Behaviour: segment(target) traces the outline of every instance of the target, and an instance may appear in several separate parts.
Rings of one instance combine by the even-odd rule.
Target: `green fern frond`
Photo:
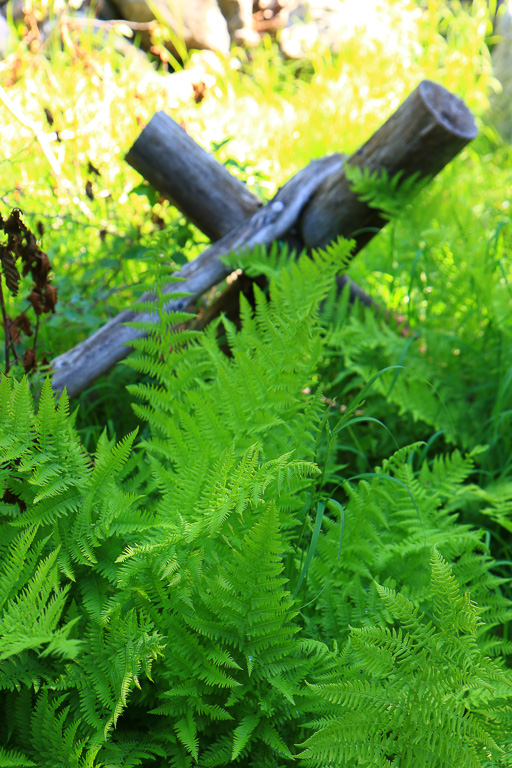
[[[80,701],[81,714],[88,724],[106,737],[112,727],[115,726],[121,714],[127,705],[129,695],[133,688],[139,686],[139,677],[142,673],[147,677],[151,675],[151,668],[162,647],[161,637],[132,610],[124,617],[112,614],[104,627],[91,625],[86,636],[86,651],[80,656],[80,667],[83,673],[75,678]]]
[[[235,730],[233,734],[233,746],[231,756],[232,761],[236,760],[249,742],[254,731],[260,722],[261,716],[258,714],[254,714],[245,716]]]
[[[71,768],[87,768],[87,761],[84,754],[85,743],[79,737],[80,721],[72,719],[69,705],[65,706],[65,696],[52,698],[46,690],[38,696],[30,722],[30,734],[31,748],[38,765],[42,768],[53,768],[57,765],[65,765]]]
[[[57,415],[50,380],[46,379],[42,389],[39,404],[37,429],[39,446],[43,453],[52,446],[52,439],[57,419]]]
[[[429,621],[415,604],[391,588],[378,585],[376,589],[399,626],[395,629],[368,627],[352,630],[349,646],[351,664],[338,667],[339,682],[319,683],[312,686],[312,691],[329,705],[327,715],[309,726],[317,730],[305,743],[301,756],[307,766],[321,766],[327,761],[341,766],[356,755],[360,766],[372,765],[386,756],[405,767],[421,764],[436,766],[449,765],[485,766],[492,755],[498,761],[503,750],[494,738],[492,722],[481,713],[478,703],[482,693],[497,686],[510,705],[512,694],[512,677],[480,653],[476,641],[478,611],[468,598],[459,594],[458,586],[446,561],[434,550],[431,557],[432,589],[436,596],[433,621]]]
[[[269,246],[261,245],[257,245],[251,248],[240,249],[222,257],[222,261],[232,270],[243,269],[246,274],[252,277],[256,277],[263,275],[270,279],[274,277],[279,277],[285,269],[289,266],[291,257],[288,246],[277,241],[273,241]]]
[[[483,502],[483,506],[480,513],[487,518],[495,522],[506,531],[512,532],[512,482],[504,480],[487,485],[484,489],[474,488],[474,496]]]
[[[87,502],[90,506],[95,495],[111,478],[116,476],[128,459],[134,441],[138,430],[134,430],[115,446],[110,446],[100,439],[95,457],[94,470],[90,479],[90,485],[87,495]]]
[[[75,621],[70,622],[59,629],[57,627],[67,599],[68,588],[60,588],[58,584],[58,569],[54,566],[59,552],[54,552],[45,559],[39,562],[35,571],[22,590],[3,607],[0,634],[0,662],[28,650],[37,649],[46,644],[46,655],[52,654],[63,655],[72,658],[76,657],[80,643],[67,637]]]
[[[121,734],[114,740],[109,741],[99,749],[91,750],[91,762],[86,764],[82,768],[93,768],[107,766],[111,768],[138,768],[148,761],[153,761],[158,758],[166,759],[169,753],[153,739],[148,737],[145,730],[138,730],[126,734]],[[167,765],[172,765],[171,759]],[[186,768],[191,768],[189,763]],[[96,755],[98,760],[96,763]]]
[[[345,170],[353,191],[358,198],[366,202],[370,207],[377,208],[386,218],[399,217],[410,201],[425,185],[428,181],[417,172],[406,177],[401,170],[391,178],[385,168],[373,171],[368,168],[356,165],[346,164]]]
[[[65,394],[56,406],[46,383],[35,415],[26,385],[0,380],[0,612],[6,657],[0,660],[0,689],[6,717],[0,720],[0,740],[13,755],[42,766],[132,768],[156,759],[165,768],[238,764],[261,768],[283,768],[294,762],[307,766],[458,766],[511,765],[511,679],[504,666],[512,645],[502,630],[512,618],[506,563],[493,562],[488,535],[458,518],[493,504],[506,519],[506,488],[488,496],[471,482],[478,456],[457,453],[430,461],[434,439],[406,445],[412,417],[445,430],[444,443],[457,436],[454,426],[468,412],[445,383],[424,388],[431,362],[420,347],[373,316],[362,321],[357,309],[348,315],[348,290],[337,300],[331,287],[336,273],[350,261],[350,244],[342,242],[291,264],[278,247],[253,253],[257,267],[270,278],[269,297],[256,287],[253,305],[241,297],[241,329],[223,317],[203,334],[177,334],[171,326],[182,315],[166,316],[161,286],[157,285],[156,323],[147,339],[139,339],[131,367],[155,379],[131,387],[148,427],[135,453],[132,435],[117,445],[103,433],[91,458],[76,437]],[[388,437],[378,408],[405,412],[398,451],[382,450],[376,471],[347,471],[345,435],[364,428],[364,443],[380,447],[374,429]],[[313,733],[298,760],[294,748],[308,722]],[[300,610],[289,594],[301,580]],[[348,408],[337,418],[335,397]]]
[[[12,397],[10,400],[10,427],[18,442],[22,445],[29,445],[33,437],[33,420],[34,416],[32,399],[26,381],[23,379],[21,383],[13,382]]]
[[[11,750],[6,750],[0,746],[0,768],[35,768],[36,764],[24,755],[17,751]]]
[[[0,610],[4,607],[10,595],[14,595],[30,578],[35,568],[45,542],[39,542],[32,550],[31,548],[38,531],[37,526],[28,526],[26,530],[10,538],[8,550],[5,544],[3,544],[0,577]]]
[[[474,461],[470,455],[463,457],[457,449],[448,456],[439,455],[434,458],[431,464],[424,463],[420,473],[420,480],[423,484],[428,485],[442,498],[450,499],[455,489],[468,479],[474,468]]]
[[[193,713],[189,712],[186,717],[177,721],[174,727],[177,735],[179,739],[184,745],[193,757],[196,762],[198,758],[199,739],[198,738],[196,725],[194,719]]]

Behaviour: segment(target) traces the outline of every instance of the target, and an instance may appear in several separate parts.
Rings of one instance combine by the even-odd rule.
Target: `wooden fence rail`
[[[168,310],[184,310],[197,297],[224,279],[228,272],[219,257],[231,251],[286,238],[292,229],[297,247],[310,249],[324,246],[340,235],[355,240],[356,254],[386,222],[379,212],[360,200],[352,190],[345,171],[346,165],[358,166],[373,172],[385,170],[390,178],[401,172],[402,182],[415,173],[422,178],[434,177],[477,133],[473,116],[461,100],[439,85],[424,80],[393,114],[354,155],[347,159],[339,154],[313,161],[285,184],[266,206],[202,148],[176,123],[161,111],[155,115],[128,152],[127,161],[215,242],[196,259],[183,267],[179,274],[183,281],[168,287]],[[51,362],[54,389],[59,392],[66,386],[69,396],[75,396],[130,353],[132,342],[143,334],[125,323],[136,320],[151,321],[155,316],[125,309],[90,337]],[[178,290],[191,292],[192,298],[172,300],[172,293]]]

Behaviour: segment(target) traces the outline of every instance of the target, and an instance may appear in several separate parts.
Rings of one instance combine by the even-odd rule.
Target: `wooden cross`
[[[424,80],[394,113],[353,156],[347,159],[338,154],[313,161],[285,184],[266,206],[208,153],[196,144],[181,127],[162,111],[155,115],[128,152],[127,161],[207,235],[214,243],[197,258],[184,266],[178,274],[184,280],[168,287],[168,310],[182,311],[196,298],[225,278],[229,272],[219,258],[232,251],[285,238],[293,228],[299,250],[323,247],[341,235],[355,240],[354,256],[386,222],[379,212],[362,201],[352,191],[344,170],[346,164],[378,172],[385,170],[390,178],[401,172],[401,183],[415,173],[420,178],[433,178],[477,133],[473,115],[461,100],[439,85]],[[124,323],[136,321],[155,321],[153,315],[125,309],[90,337],[51,362],[54,390],[60,391],[65,387],[72,398],[132,351],[130,344],[143,333]],[[191,293],[190,298],[171,300],[174,291]],[[145,294],[141,300],[148,300],[151,294]]]

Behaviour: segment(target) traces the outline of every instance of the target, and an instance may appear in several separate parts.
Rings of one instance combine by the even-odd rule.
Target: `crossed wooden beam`
[[[165,291],[169,296],[167,311],[183,311],[199,296],[226,278],[229,272],[219,257],[237,249],[244,249],[286,238],[293,229],[293,241],[300,250],[323,247],[341,235],[355,240],[354,256],[386,222],[380,213],[355,195],[345,174],[345,165],[359,166],[372,172],[385,170],[390,178],[401,172],[401,183],[415,173],[420,178],[433,178],[477,133],[473,115],[461,100],[439,85],[424,80],[393,114],[354,155],[347,159],[338,154],[313,161],[288,181],[266,205],[193,140],[182,128],[163,112],[156,113],[127,154],[126,160],[214,242],[197,258],[184,266],[178,274],[182,281],[168,286]],[[61,391],[65,386],[70,397],[75,396],[132,351],[131,343],[145,334],[125,323],[136,321],[156,321],[155,315],[125,309],[87,339],[51,361],[53,390]],[[191,293],[188,298],[171,298],[175,291]],[[146,301],[152,296],[148,292],[140,300]]]

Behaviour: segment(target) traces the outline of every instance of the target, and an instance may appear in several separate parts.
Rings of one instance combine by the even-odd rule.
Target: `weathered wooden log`
[[[336,155],[315,161],[289,181],[268,205],[258,211],[259,201],[169,118],[159,112],[129,152],[128,159],[159,191],[168,196],[181,211],[212,237],[222,239],[181,270],[180,275],[186,281],[168,289],[171,295],[175,290],[192,292],[192,299],[169,301],[168,309],[179,310],[225,277],[226,270],[219,257],[233,250],[281,239],[298,224],[303,246],[309,249],[327,244],[339,235],[356,238],[357,249],[361,248],[385,222],[376,211],[357,199],[344,173],[342,155]],[[348,162],[375,170],[386,169],[390,177],[402,170],[404,178],[415,172],[432,177],[477,134],[473,117],[462,101],[438,85],[424,81],[387,122]],[[152,320],[151,316],[127,310],[111,320],[88,339],[52,361],[54,390],[60,391],[66,386],[70,396],[76,395],[131,351],[129,345],[142,333],[124,324],[134,320]],[[156,130],[151,126],[156,119]]]
[[[213,241],[219,239],[244,222],[258,210],[262,203],[247,187],[194,141],[183,128],[163,112],[157,112],[126,155],[126,160],[156,189],[178,208],[191,221]]]
[[[268,244],[283,237],[297,219],[301,209],[314,192],[330,173],[339,168],[343,161],[341,157],[337,155],[314,161],[297,174],[280,189],[272,201],[258,210],[254,215],[207,249],[195,260],[186,264],[177,274],[183,281],[168,286],[169,301],[166,305],[166,311],[183,311],[196,298],[225,278],[229,271],[219,258],[237,249],[253,247],[257,244]],[[50,362],[53,373],[52,384],[55,391],[61,391],[65,386],[70,397],[77,395],[98,377],[128,355],[131,350],[128,345],[143,335],[141,331],[125,324],[133,321],[156,322],[156,314],[143,313],[125,309],[90,337]],[[174,292],[190,292],[190,297],[171,300]],[[147,293],[140,299],[146,301],[152,297]]]
[[[260,201],[225,170],[222,179],[215,160],[197,145],[171,118],[160,112],[155,115],[128,153],[127,160],[157,189],[213,239],[224,236],[231,228],[253,213]],[[390,178],[402,171],[404,181],[414,172],[425,178],[433,177],[476,136],[477,130],[473,116],[462,100],[438,84],[424,80],[409,96],[397,110],[347,162],[373,171],[386,170]],[[377,211],[358,199],[345,175],[344,167],[340,167],[322,185],[302,213],[299,228],[303,247],[309,249],[323,246],[340,235],[356,239],[355,253],[367,243],[386,222]],[[223,204],[224,191],[219,195],[226,173],[231,181],[229,188],[229,215],[224,215]],[[207,197],[209,206],[199,215],[198,210]],[[204,173],[201,165],[205,154],[209,161]]]
[[[371,172],[385,170],[391,178],[401,171],[404,180],[416,173],[421,177],[433,177],[460,152],[463,147],[476,137],[477,130],[473,116],[462,100],[439,85],[430,81],[422,81],[397,110],[348,161],[346,165],[356,165]],[[298,230],[307,248],[323,247],[339,235],[356,240],[355,254],[367,243],[386,222],[375,208],[369,207],[353,193],[344,168],[340,168],[325,181],[303,212]]]
[[[261,205],[261,201],[240,181],[234,177],[210,155],[203,150],[169,115],[158,111],[144,129],[127,154],[126,159],[148,182],[179,209],[189,220],[194,222],[213,242],[220,239],[249,218]],[[351,299],[360,301],[368,306],[372,305],[372,299],[346,275],[341,275],[338,280],[340,290],[349,282]],[[287,236],[286,240],[291,250],[299,252],[306,247],[300,238]],[[206,201],[205,205],[198,205],[198,201]],[[236,291],[236,287],[230,290],[230,295]],[[234,301],[231,295],[229,301]]]

